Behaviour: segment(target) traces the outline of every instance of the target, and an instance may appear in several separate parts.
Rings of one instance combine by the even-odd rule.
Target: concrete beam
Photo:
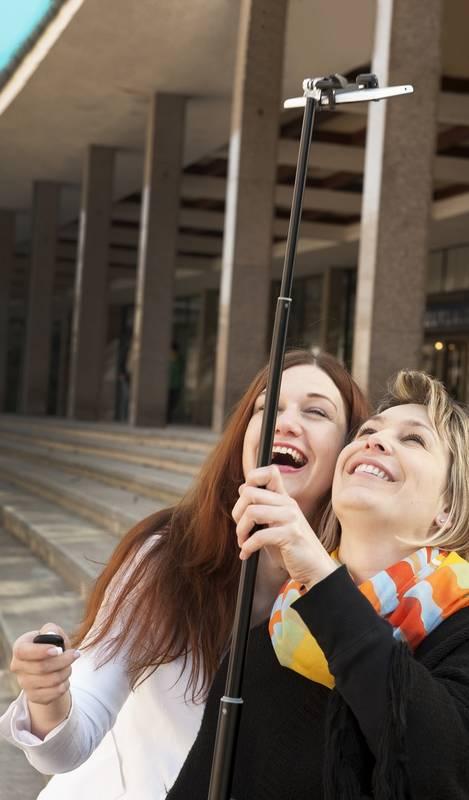
[[[177,251],[217,255],[221,254],[222,248],[222,237],[197,235],[198,234],[179,234],[177,242]],[[122,228],[112,227],[109,234],[110,242],[110,260],[114,260],[120,263],[121,258],[126,259],[126,255],[122,256],[126,251],[119,250],[119,247],[135,248],[135,260],[136,260],[139,241],[139,230]],[[59,252],[63,257],[66,253],[68,258],[73,258],[76,252],[77,240],[73,233],[70,230],[66,235],[66,239],[61,234],[61,241],[59,247]],[[116,258],[112,258],[115,254]]]
[[[316,211],[321,211],[351,215],[360,214],[361,210],[361,193],[346,192],[315,188],[306,188],[304,193],[303,208],[307,210]],[[275,206],[291,209],[293,190],[293,186],[277,185],[275,192]]]
[[[436,117],[439,123],[456,126],[463,125],[469,125],[469,95],[460,93],[444,92],[440,92],[438,96]],[[363,109],[360,104],[351,103],[342,106],[341,112],[349,114],[363,115]]]
[[[313,172],[315,167],[329,170],[350,172],[356,174],[363,174],[365,153],[364,148],[354,146],[323,142],[313,142],[309,164]],[[434,176],[436,180],[454,183],[469,183],[469,159],[457,157],[435,155],[434,166]],[[288,139],[281,139],[279,143],[279,164],[286,166],[296,167],[298,155],[298,141]]]

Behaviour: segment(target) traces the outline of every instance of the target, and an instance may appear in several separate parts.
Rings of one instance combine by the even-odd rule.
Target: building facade
[[[144,1],[131,10],[125,0],[68,0],[56,6],[11,70],[4,70],[0,93],[0,389],[3,411],[36,415],[57,414],[79,419],[129,421],[132,425],[197,424],[221,428],[232,405],[267,357],[286,241],[301,122],[299,110],[282,111],[282,100],[301,93],[302,78],[340,72],[350,77],[372,68],[383,84],[413,83],[414,96],[320,113],[315,124],[298,250],[289,345],[328,350],[345,362],[372,399],[381,392],[389,375],[401,367],[423,367],[443,380],[454,397],[469,400],[469,61],[465,40],[469,10],[464,0],[360,0],[352,5],[335,0],[242,0],[238,3],[171,0]]]

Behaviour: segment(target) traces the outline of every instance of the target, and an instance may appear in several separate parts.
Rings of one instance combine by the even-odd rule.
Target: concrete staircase
[[[13,642],[21,633],[38,628],[48,621],[58,622],[66,631],[72,631],[80,619],[87,590],[108,559],[122,534],[138,521],[154,511],[175,503],[189,487],[204,460],[217,438],[211,431],[178,427],[136,431],[123,425],[78,423],[52,418],[42,419],[0,415],[0,713],[6,708],[9,699],[17,694],[18,688],[8,669]],[[24,785],[19,797],[23,800],[33,800],[42,785],[20,752]],[[0,773],[5,748],[0,744]]]

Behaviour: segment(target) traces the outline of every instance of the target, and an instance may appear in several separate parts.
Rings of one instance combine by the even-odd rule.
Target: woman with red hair
[[[41,800],[79,800],[85,792],[89,800],[148,800],[165,796],[177,776],[200,727],[205,699],[229,644],[240,569],[239,550],[232,513],[244,478],[256,466],[267,372],[264,368],[255,378],[235,410],[225,433],[189,493],[177,506],[147,518],[123,538],[92,591],[82,625],[63,654],[50,653],[50,646],[32,643],[37,631],[26,633],[15,642],[11,667],[24,691],[0,720],[0,733],[23,750],[31,764],[41,772],[56,775],[40,795]],[[345,369],[330,355],[296,351],[286,354],[274,443],[274,457],[288,494],[299,515],[316,529],[328,503],[335,462],[341,449],[367,413],[367,402]],[[264,549],[260,560],[253,615],[253,625],[267,619],[276,595],[289,574],[275,550]],[[61,630],[48,622],[41,631]]]

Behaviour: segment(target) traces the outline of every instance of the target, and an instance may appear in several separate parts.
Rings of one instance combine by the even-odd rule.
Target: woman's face
[[[353,442],[344,448],[338,459],[333,484],[332,501],[335,512],[342,524],[353,520],[353,514],[366,512],[366,519],[396,531],[397,536],[407,535],[422,538],[427,536],[437,516],[445,512],[445,501],[449,464],[449,454],[446,446],[431,423],[425,405],[407,404],[391,408],[369,419],[361,428]]]
[[[338,388],[325,372],[316,366],[302,365],[289,368],[283,372],[273,450],[273,460],[279,467],[286,490],[297,501],[305,516],[311,517],[321,497],[330,489],[336,460],[345,440],[346,424],[344,404]],[[257,465],[257,461],[265,395],[264,391],[257,399],[252,416],[245,434],[243,450],[243,470],[245,475]]]

